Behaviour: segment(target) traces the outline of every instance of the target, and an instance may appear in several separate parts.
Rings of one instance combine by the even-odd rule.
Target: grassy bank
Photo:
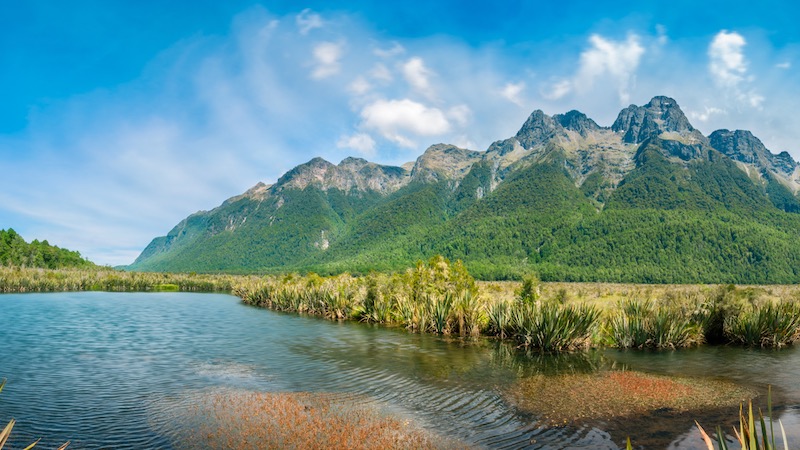
[[[109,269],[53,269],[6,267],[0,266],[0,293],[95,291],[130,292],[165,291],[206,292],[230,292],[235,284],[247,282],[249,277],[226,275],[187,274],[126,272]]]
[[[465,336],[483,335],[515,340],[520,346],[547,352],[569,351],[597,347],[674,349],[694,346],[706,343],[778,348],[792,344],[800,335],[800,288],[793,286],[770,286],[638,285],[542,283],[535,277],[527,277],[523,283],[477,283],[459,262],[452,263],[442,258],[434,258],[402,273],[376,274],[357,278],[345,274],[331,277],[289,275],[246,280],[235,285],[232,292],[248,304],[284,311],[323,316],[333,320],[357,320],[407,328],[412,331]]]
[[[477,282],[461,264],[436,257],[403,272],[391,274],[374,273],[363,277],[354,277],[347,274],[325,277],[315,275],[250,276],[125,272],[108,269],[84,270],[68,269],[52,270],[0,267],[0,292],[117,291],[231,292],[248,304],[282,311],[323,316],[332,320],[353,320],[406,328],[410,331],[462,336],[491,336],[512,340],[529,349],[550,352],[571,351],[597,347],[674,349],[704,344],[724,344],[778,348],[792,344],[800,334],[800,286],[643,285],[600,283],[543,283],[533,276],[520,282]]]

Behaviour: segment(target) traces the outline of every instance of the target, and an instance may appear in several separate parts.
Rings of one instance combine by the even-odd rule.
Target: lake
[[[702,448],[693,420],[724,420],[731,410],[693,413],[690,418],[666,410],[639,418],[586,420],[553,427],[532,413],[519,410],[508,400],[507,390],[522,378],[567,372],[590,373],[623,369],[658,374],[716,378],[763,391],[771,384],[780,407],[777,413],[795,446],[800,439],[800,354],[797,350],[767,351],[712,347],[674,352],[638,352],[598,351],[576,356],[527,356],[504,344],[486,339],[465,342],[357,323],[339,323],[245,306],[236,297],[216,294],[79,292],[75,293],[0,295],[0,377],[9,379],[0,397],[0,424],[16,418],[11,444],[16,449],[42,437],[41,448],[50,448],[71,439],[71,448],[183,448],[181,438],[194,425],[184,417],[195,401],[211,393],[231,391],[341,393],[379,405],[391,414],[409,418],[427,430],[455,438],[479,448],[620,448],[628,434],[640,445],[687,449]]]

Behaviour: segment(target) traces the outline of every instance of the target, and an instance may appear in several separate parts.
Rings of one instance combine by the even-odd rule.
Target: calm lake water
[[[654,373],[718,377],[761,389],[773,385],[782,407],[778,414],[795,445],[800,441],[800,357],[796,348],[777,352],[722,348],[710,348],[664,353],[605,351],[584,356],[532,358],[499,343],[485,340],[469,343],[355,323],[336,323],[310,317],[282,314],[241,305],[239,299],[228,295],[168,293],[94,293],[0,294],[0,377],[9,379],[0,397],[0,423],[16,418],[11,448],[18,448],[42,436],[41,448],[50,448],[71,439],[71,448],[181,448],[178,437],[187,430],[180,413],[205,394],[229,390],[284,392],[336,392],[361,395],[440,434],[454,436],[479,448],[620,448],[628,434],[639,433],[637,442],[650,448],[702,448],[692,420],[703,417],[649,417],[634,421],[588,423],[560,428],[546,428],[533,416],[519,412],[509,405],[501,392],[522,376],[561,371],[590,371],[618,367]]]

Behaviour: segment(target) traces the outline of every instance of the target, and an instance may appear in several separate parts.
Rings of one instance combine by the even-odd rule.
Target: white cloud
[[[791,62],[787,61],[785,61],[775,65],[776,68],[782,69],[786,70],[791,68]]]
[[[431,89],[429,79],[431,72],[425,65],[422,59],[418,57],[415,57],[408,60],[402,67],[403,74],[406,80],[411,86],[422,94],[430,96],[431,94]]]
[[[364,107],[361,113],[364,127],[376,130],[385,138],[402,146],[413,148],[416,144],[413,139],[408,137],[409,133],[415,137],[440,135],[450,131],[451,126],[445,114],[436,107],[428,107],[423,104],[407,99],[400,100],[378,100]]]
[[[405,48],[397,42],[393,42],[391,47],[386,49],[378,48],[374,48],[373,53],[377,56],[383,58],[389,58],[400,55],[405,53]]]
[[[693,119],[697,120],[701,122],[706,122],[713,116],[726,114],[725,110],[720,108],[714,107],[705,106],[703,112],[691,111],[689,112],[689,116]]]
[[[375,79],[380,81],[389,82],[393,81],[393,77],[391,72],[385,65],[381,63],[376,63],[373,67],[369,73],[371,77]]]
[[[320,15],[313,12],[310,9],[306,8],[294,18],[301,35],[307,35],[311,30],[322,27],[324,23]]]
[[[569,80],[561,80],[548,87],[542,94],[546,99],[551,100],[557,100],[564,97],[572,91],[572,82]]]
[[[371,157],[375,155],[375,142],[369,134],[363,133],[357,133],[350,136],[342,136],[337,143],[337,147],[355,150],[363,155]]]
[[[524,106],[521,96],[522,92],[525,90],[526,86],[524,82],[513,83],[509,82],[501,89],[501,96],[513,103],[519,106]]]
[[[461,104],[453,107],[449,108],[447,112],[447,116],[460,126],[465,126],[469,123],[472,116],[472,112],[470,108],[466,105]]]
[[[631,33],[625,41],[613,41],[596,34],[589,37],[591,47],[580,54],[580,67],[573,82],[573,88],[579,91],[586,91],[592,88],[596,79],[603,76],[609,76],[616,86],[621,104],[628,104],[630,96],[629,91],[632,86],[635,74],[645,50],[641,44],[638,36]]]
[[[708,49],[709,63],[709,70],[715,82],[720,86],[736,88],[743,81],[747,70],[747,66],[742,49],[746,44],[745,38],[736,32],[729,32],[722,30],[715,36]]]
[[[343,52],[343,45],[339,43],[329,42],[321,42],[316,45],[313,50],[313,55],[317,64],[312,73],[312,77],[317,79],[327,78],[340,72],[340,62]]]
[[[709,71],[715,84],[719,87],[726,90],[742,103],[760,110],[765,98],[754,89],[747,88],[755,80],[754,76],[748,74],[748,64],[743,51],[746,45],[746,41],[743,36],[735,32],[729,32],[723,29],[714,38],[709,46],[708,52],[709,60]]]
[[[349,91],[356,95],[363,95],[370,91],[372,87],[370,83],[362,76],[359,75],[348,87]]]

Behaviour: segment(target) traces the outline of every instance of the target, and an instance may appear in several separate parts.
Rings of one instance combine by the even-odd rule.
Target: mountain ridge
[[[525,239],[564,241],[566,230],[584,229],[620,214],[636,215],[644,211],[673,211],[689,220],[701,210],[711,214],[707,226],[714,228],[716,222],[766,223],[763,233],[771,240],[800,230],[800,199],[800,167],[787,152],[773,154],[749,131],[716,130],[707,137],[694,128],[674,99],[658,95],[644,105],[623,108],[612,125],[605,128],[578,110],[550,116],[539,110],[533,111],[514,136],[494,142],[483,152],[445,144],[431,145],[412,163],[389,167],[349,156],[336,165],[317,157],[288,171],[272,185],[262,183],[208,211],[193,213],[163,237],[154,239],[130,267],[134,270],[263,271],[297,270],[342,271],[394,270],[434,252],[461,259],[493,278],[504,277],[505,269],[493,272],[489,261],[510,259],[504,267],[548,272],[550,264],[565,256],[557,251],[541,256],[548,243],[533,245]],[[469,242],[456,249],[464,235],[475,241],[488,239],[458,225],[462,221],[482,230],[488,226],[480,214],[498,221],[498,239],[509,241],[485,248],[483,255],[468,251]],[[553,277],[572,272],[586,274],[586,279],[604,279],[599,260],[578,271],[565,261],[552,270]],[[547,223],[524,215],[538,214],[563,228],[548,231],[521,229],[547,227]],[[700,269],[704,281],[736,279],[737,275],[721,273],[709,277]],[[740,244],[729,238],[719,242],[718,254]],[[785,279],[796,280],[792,269],[780,272]],[[774,279],[769,274],[755,276],[756,281]],[[520,266],[519,261],[532,261],[535,267]],[[665,282],[681,278],[658,275]],[[734,264],[737,274],[745,269]],[[573,252],[583,253],[587,244]],[[767,233],[774,227],[779,234]]]

